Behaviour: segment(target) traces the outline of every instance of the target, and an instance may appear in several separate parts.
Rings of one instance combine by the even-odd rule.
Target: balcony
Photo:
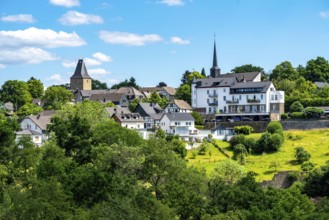
[[[208,105],[211,106],[218,106],[218,102],[216,101],[212,101],[214,102],[208,102]]]
[[[260,99],[249,99],[248,98],[247,103],[260,103]]]
[[[209,93],[208,96],[210,98],[218,98],[218,94],[216,93]]]
[[[226,104],[238,104],[239,102],[239,100],[226,100]]]

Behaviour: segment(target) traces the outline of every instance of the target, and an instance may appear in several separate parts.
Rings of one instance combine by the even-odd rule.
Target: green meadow
[[[302,171],[300,166],[295,159],[295,147],[302,147],[311,154],[310,162],[314,164],[316,168],[324,165],[329,162],[329,129],[316,129],[314,130],[309,130],[305,131],[299,130],[290,130],[284,132],[285,140],[283,145],[278,152],[270,154],[254,155],[249,155],[246,159],[246,164],[242,165],[246,172],[251,171],[255,172],[257,181],[269,180],[273,178],[274,174],[280,171]],[[189,150],[186,158],[189,165],[205,171],[209,177],[212,175],[216,166],[219,162],[219,161],[227,159],[219,150],[209,143],[205,155],[197,155],[199,149]],[[220,147],[222,147],[231,157],[233,154],[232,150],[227,142],[221,141],[217,141]],[[252,138],[256,139],[260,138],[261,133],[248,135],[247,138]],[[274,168],[273,164],[277,165]]]

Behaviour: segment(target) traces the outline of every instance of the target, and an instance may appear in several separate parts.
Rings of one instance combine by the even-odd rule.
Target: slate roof
[[[94,94],[104,94],[110,92],[107,90],[79,90],[82,96],[85,97],[89,97]]]
[[[196,87],[199,88],[220,87],[229,87],[235,83],[237,83],[237,79],[234,77],[224,77],[218,78],[220,77],[215,78],[210,77],[206,78],[193,80],[195,81],[192,83],[196,83]]]
[[[272,83],[273,82],[267,81],[263,81],[265,82],[251,82],[237,83],[230,87],[230,89],[236,89],[253,88],[262,88],[262,90],[258,92],[262,93],[266,93]]]
[[[164,87],[144,87],[138,90],[140,90],[140,91],[145,93],[158,92],[163,90],[167,92],[170,96],[174,96],[176,92],[176,89],[172,87],[166,86]]]
[[[99,101],[104,102],[108,101],[115,102],[119,102],[124,94],[122,93],[102,93],[100,94],[91,94],[90,98],[89,99],[89,100],[94,101]]]
[[[53,115],[53,113],[49,112],[43,112],[38,115],[31,115],[26,118],[28,118],[32,121],[39,127],[43,130],[46,130],[47,128],[47,126],[50,122]]]
[[[27,129],[23,129],[25,130],[18,131],[17,130],[16,135],[42,135],[42,134],[36,131]]]
[[[124,114],[118,113],[120,114],[115,114],[112,116],[121,122],[144,122],[144,120],[142,116],[141,117],[139,113],[122,113]]]
[[[126,113],[131,113],[127,107],[120,107],[116,106],[118,107],[106,107],[105,110],[109,113],[109,117],[111,117],[116,113],[123,113],[128,114]]]
[[[167,116],[170,121],[195,121],[195,120],[191,114],[189,113],[183,113],[171,112],[169,113],[163,114]]]
[[[169,95],[174,96],[176,92],[176,89],[175,88],[166,86],[167,87],[162,87]]]
[[[139,103],[138,105],[149,115],[154,114],[158,114],[156,113],[164,110],[158,105],[160,104],[155,103],[157,104],[153,103]]]
[[[82,79],[80,78],[87,79],[91,79],[91,78],[88,73],[87,70],[87,69],[83,60],[84,59],[79,59],[74,73],[72,77],[70,78],[75,79],[73,78],[78,79]]]
[[[329,85],[329,83],[323,82],[314,82],[314,83],[317,87],[323,89],[321,88],[328,87]]]
[[[246,82],[252,81],[260,74],[262,73],[258,72],[246,72],[244,73],[228,74],[224,74],[219,76],[219,78],[222,78],[233,77],[237,78],[238,82],[242,82],[244,78]]]
[[[128,96],[134,95],[137,96],[143,96],[144,98],[144,95],[139,91],[133,87],[123,87],[119,88],[116,92],[115,90],[115,93],[122,93]]]
[[[187,102],[183,100],[179,100],[175,99],[174,102],[174,104],[176,104],[178,108],[188,110],[192,110],[192,108]]]

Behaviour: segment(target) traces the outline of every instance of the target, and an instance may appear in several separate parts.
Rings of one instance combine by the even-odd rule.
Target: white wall
[[[21,125],[21,129],[24,130],[26,129],[36,131],[40,133],[44,133],[43,132],[40,127],[39,127],[31,120],[32,119],[26,118],[22,120]]]
[[[131,129],[144,129],[144,122],[123,122],[122,121],[121,126],[124,127]]]

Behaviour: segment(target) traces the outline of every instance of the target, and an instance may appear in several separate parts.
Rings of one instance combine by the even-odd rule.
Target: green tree
[[[291,80],[297,80],[300,76],[299,72],[295,69],[289,61],[284,61],[275,67],[272,72],[270,78],[272,80],[280,81],[284,79]]]
[[[132,76],[129,80],[127,79],[126,79],[122,82],[119,83],[112,86],[111,89],[118,89],[122,87],[130,87],[130,86],[135,88],[138,89],[141,87],[136,83],[136,79],[133,77]]]
[[[190,105],[191,103],[191,88],[189,84],[185,84],[180,86],[179,86],[177,90],[176,89],[175,97],[176,99],[180,99],[185,101],[189,103]]]
[[[15,143],[15,130],[16,132],[19,128],[19,127],[16,120],[15,119],[7,118],[2,114],[0,114],[0,164],[7,164],[12,158],[12,153]]]
[[[140,99],[136,98],[130,102],[128,106],[129,109],[132,113],[134,111],[137,106],[140,102]]]
[[[100,80],[92,79],[92,90],[103,90],[108,89],[107,84],[104,82],[98,81]]]
[[[290,106],[290,112],[303,112],[304,108],[302,104],[301,105],[300,101],[297,101],[293,102]]]
[[[18,111],[21,106],[32,101],[32,97],[29,91],[29,88],[27,83],[23,81],[15,80],[7,80],[2,86],[0,93],[1,98],[3,102],[10,102],[14,103],[15,111]]]
[[[25,117],[29,115],[36,115],[43,111],[43,109],[39,106],[31,103],[27,103],[22,106],[21,107],[17,113],[17,115],[21,117]]]
[[[57,110],[70,101],[71,101],[73,97],[72,93],[68,90],[60,86],[51,86],[50,88],[49,86],[45,92],[44,101],[44,107],[47,109],[52,109]]]
[[[201,73],[202,76],[206,77],[206,73],[204,68],[202,68]]]
[[[308,80],[312,82],[329,82],[329,63],[325,58],[321,57],[317,57],[316,59],[312,59],[308,61],[306,65],[305,70],[304,76],[306,80]]]
[[[194,110],[191,114],[195,120],[195,125],[203,125],[203,119],[202,115],[195,111]]]
[[[33,99],[34,98],[42,98],[44,93],[44,87],[43,83],[39,80],[34,78],[35,77],[31,77],[27,82],[28,86],[28,89]]]
[[[151,93],[149,98],[145,98],[141,101],[144,102],[151,103],[155,103],[159,104],[161,108],[165,108],[167,106],[168,102],[167,98],[164,96],[165,97],[160,97],[160,96],[157,92],[153,92]]]
[[[297,147],[295,150],[295,157],[297,161],[301,164],[307,161],[310,161],[308,160],[312,157],[311,156],[303,147]]]
[[[230,159],[225,159],[227,160],[220,161],[216,167],[215,168],[214,175],[217,177],[221,178],[226,184],[230,185],[235,183],[242,178],[245,174],[243,167],[236,162]]]
[[[309,173],[309,174],[305,179],[304,191],[308,196],[315,197],[319,196],[323,197],[324,196],[328,197],[329,195],[329,183],[328,185],[329,177],[329,165],[325,165]]]
[[[251,65],[253,64],[247,64],[240,66],[236,67],[230,71],[232,72],[230,73],[241,73],[256,72],[260,72],[264,73],[264,69],[262,67]]]
[[[181,82],[181,86],[187,84],[190,86],[191,85],[194,78],[196,79],[205,78],[205,76],[196,71],[191,72],[187,70],[186,70],[184,74],[182,76]]]

